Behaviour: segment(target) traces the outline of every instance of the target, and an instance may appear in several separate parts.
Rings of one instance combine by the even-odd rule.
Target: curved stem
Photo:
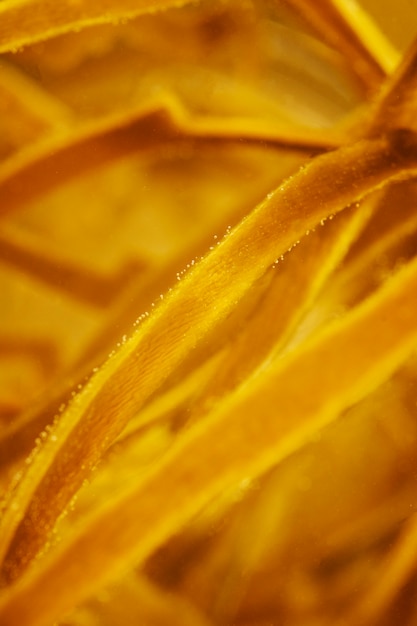
[[[154,391],[167,379],[202,340],[222,322],[259,277],[308,230],[330,215],[337,212],[393,178],[414,173],[417,166],[417,144],[414,137],[402,132],[379,140],[366,140],[316,159],[280,187],[248,216],[171,291],[128,341],[102,366],[59,419],[49,439],[40,447],[19,486],[12,495],[3,519],[0,552],[6,559],[3,565],[3,576],[10,580],[19,577],[44,544],[57,519],[65,510],[73,496],[111,443]]]
[[[181,6],[191,2],[191,0],[112,0],[90,0],[86,2],[74,2],[70,0],[62,0],[58,2],[51,0],[3,0],[0,5],[0,53],[15,51],[26,45],[49,39],[58,35],[82,29],[93,25],[111,23],[116,24],[120,21],[134,18],[139,15]]]

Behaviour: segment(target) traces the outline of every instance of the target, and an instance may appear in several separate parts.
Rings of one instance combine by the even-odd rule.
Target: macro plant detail
[[[114,626],[122,624],[216,626],[417,624],[415,600],[417,539],[415,473],[417,457],[417,186],[417,19],[405,1],[391,25],[385,5],[348,0],[182,0],[0,1],[0,276],[2,296],[0,342],[0,459],[2,498],[0,525],[0,626]]]

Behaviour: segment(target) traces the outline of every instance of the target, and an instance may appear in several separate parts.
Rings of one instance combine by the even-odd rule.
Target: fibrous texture
[[[343,0],[103,1],[3,0],[0,4],[0,474],[3,495],[0,522],[0,626],[230,626],[416,625],[417,545],[415,466],[417,459],[417,47],[417,15],[399,4],[400,35],[389,27],[389,5]]]

